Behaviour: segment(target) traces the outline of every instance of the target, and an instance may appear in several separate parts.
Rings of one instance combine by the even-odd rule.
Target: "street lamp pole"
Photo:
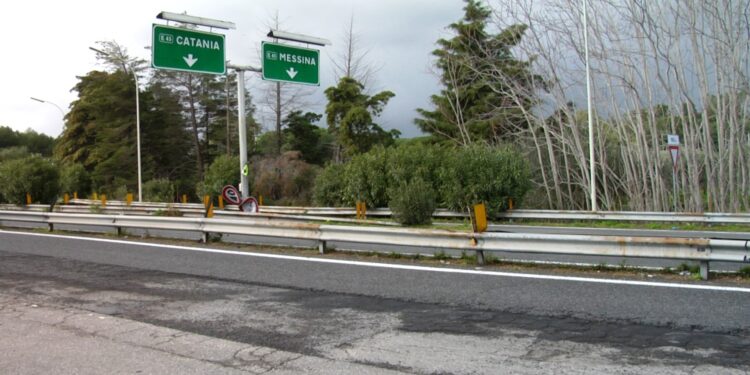
[[[588,35],[587,20],[587,9],[586,0],[581,0],[583,7],[584,48],[585,52],[586,77],[587,97],[588,121],[589,143],[590,178],[591,188],[590,192],[591,208],[592,211],[597,211],[596,190],[596,179],[595,170],[594,147],[593,120],[591,97],[591,85],[589,59]]]
[[[33,97],[30,97],[30,99],[38,102],[43,103],[49,104],[55,106],[60,112],[63,118],[64,118],[65,114],[62,108],[58,105],[52,102],[37,98]]]
[[[139,88],[138,78],[135,70],[132,65],[128,64],[129,67],[134,79],[135,86],[136,108],[136,124],[137,146],[137,168],[138,202],[142,202],[142,178],[141,155],[140,123]],[[89,46],[89,49],[104,56],[109,56],[111,54]]]

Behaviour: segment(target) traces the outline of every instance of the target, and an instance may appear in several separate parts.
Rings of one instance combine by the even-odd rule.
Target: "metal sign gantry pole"
[[[234,65],[228,64],[228,68],[235,70],[237,75],[238,105],[239,150],[240,162],[240,174],[241,178],[240,187],[240,192],[242,199],[249,197],[249,185],[248,176],[249,172],[245,170],[246,166],[249,169],[247,158],[247,135],[245,110],[245,84],[244,71],[261,72],[261,69],[255,67]]]

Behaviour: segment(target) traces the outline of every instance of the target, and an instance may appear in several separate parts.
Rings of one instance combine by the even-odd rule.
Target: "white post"
[[[244,70],[237,68],[238,105],[239,135],[240,177],[241,175],[240,192],[243,199],[249,197],[249,187],[248,176],[246,176],[243,170],[247,163],[246,123],[245,112],[245,91]]]
[[[142,179],[141,156],[141,150],[140,127],[140,121],[139,98],[139,89],[138,78],[136,74],[135,70],[131,65],[131,70],[134,77],[135,86],[136,94],[136,122],[137,144],[137,162],[138,172],[138,202],[142,202]]]
[[[587,97],[588,119],[589,144],[590,174],[590,178],[591,188],[590,192],[591,208],[592,211],[597,211],[596,190],[596,183],[594,151],[593,119],[591,97],[591,85],[589,59],[588,37],[587,20],[587,9],[586,0],[582,0],[583,8],[584,45],[585,54],[586,76]]]

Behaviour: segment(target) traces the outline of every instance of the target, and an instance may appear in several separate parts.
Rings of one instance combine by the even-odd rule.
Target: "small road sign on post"
[[[180,28],[154,24],[152,36],[152,64],[153,68],[183,71],[197,73],[226,74],[225,41],[224,35]]]
[[[318,86],[320,84],[319,73],[319,50],[296,47],[281,44],[262,42],[262,48],[263,64],[262,71],[264,80],[288,82]]]
[[[677,212],[677,180],[676,176],[678,167],[679,155],[679,146],[680,144],[679,135],[668,134],[667,137],[667,145],[673,164],[673,204],[674,212]]]

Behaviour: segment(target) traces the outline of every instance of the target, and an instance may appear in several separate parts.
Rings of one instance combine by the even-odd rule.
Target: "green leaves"
[[[529,62],[515,59],[510,49],[519,44],[527,25],[512,25],[494,36],[485,31],[492,12],[476,0],[467,0],[463,19],[449,26],[455,34],[454,38],[438,40],[439,49],[432,52],[437,57],[436,66],[441,72],[441,82],[445,88],[439,94],[431,97],[433,110],[418,109],[420,117],[414,120],[420,129],[440,139],[464,146],[474,143],[485,142],[495,144],[510,141],[515,131],[528,128],[523,112],[530,110],[536,102],[534,88],[543,87],[542,80],[532,74]]]
[[[376,145],[391,145],[395,136],[399,135],[392,132],[387,132],[378,125],[373,122],[373,117],[379,116],[388,102],[395,94],[389,91],[384,91],[371,96],[363,93],[363,85],[350,77],[343,77],[335,87],[329,87],[325,92],[329,102],[326,108],[326,117],[330,132],[335,135],[337,143],[342,149],[338,159],[348,158],[359,153],[366,152]]]
[[[519,203],[530,188],[530,166],[521,153],[511,146],[494,147],[479,145],[460,149],[414,143],[390,148],[377,147],[368,152],[354,157],[344,165],[329,165],[319,174],[315,186],[315,202],[324,205],[353,205],[357,201],[366,201],[369,207],[392,206],[399,210],[404,222],[423,223],[422,219],[405,218],[412,214],[419,216],[422,211],[431,211],[435,204],[455,210],[465,210],[473,204],[484,202],[490,215],[506,209],[510,198]],[[406,212],[413,209],[420,212]]]
[[[0,179],[3,183],[0,186],[0,193],[6,201],[16,204],[26,204],[26,193],[30,194],[34,202],[39,202],[47,204],[53,203],[56,199],[60,191],[59,178],[60,175],[57,167],[49,160],[36,155],[24,158],[11,160],[0,164]]]

